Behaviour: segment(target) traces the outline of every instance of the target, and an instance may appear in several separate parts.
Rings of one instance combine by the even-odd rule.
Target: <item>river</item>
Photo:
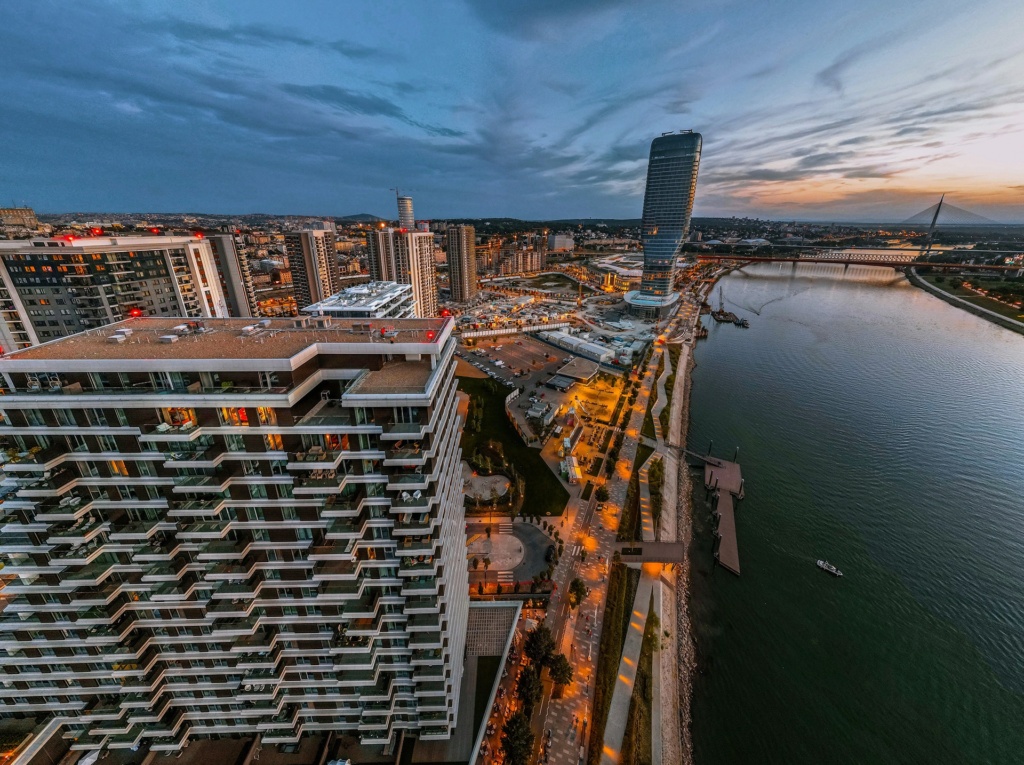
[[[711,566],[711,530],[701,491],[696,506],[690,598],[699,659],[693,702],[694,753],[697,765],[860,763],[1022,763],[1024,753],[1024,339],[916,289],[889,268],[763,264],[731,274],[721,281],[726,308],[751,321],[749,330],[705,320],[711,335],[696,346],[690,415],[689,448],[730,458],[738,446],[747,489],[736,515],[742,578]],[[837,580],[814,566],[816,558],[828,558],[846,574]]]

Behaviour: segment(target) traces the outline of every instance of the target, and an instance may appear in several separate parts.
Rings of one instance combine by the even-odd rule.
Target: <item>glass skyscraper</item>
[[[687,236],[692,210],[703,136],[690,130],[674,134],[666,134],[654,139],[651,146],[642,219],[642,239],[644,250],[644,267],[640,290],[627,293],[626,300],[632,313],[647,318],[659,318],[669,314],[679,298],[673,287],[676,260],[682,244]]]

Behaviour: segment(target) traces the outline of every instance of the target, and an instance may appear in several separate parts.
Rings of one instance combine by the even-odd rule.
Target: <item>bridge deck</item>
[[[765,262],[778,262],[816,264],[862,265],[897,268],[916,267],[928,267],[938,270],[961,270],[1010,271],[1020,270],[1020,265],[946,263],[924,261],[898,256],[885,259],[866,257],[833,257],[823,256],[811,257],[775,256],[771,257],[746,255],[740,253],[720,254],[701,253],[697,257],[698,261],[713,262],[729,261],[743,264]]]
[[[636,563],[653,562],[666,564],[671,563],[683,563],[685,555],[685,544],[681,542],[623,542],[617,544],[615,549],[620,555],[620,560],[625,563]]]

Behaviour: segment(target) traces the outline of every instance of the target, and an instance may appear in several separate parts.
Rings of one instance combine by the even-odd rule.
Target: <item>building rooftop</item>
[[[398,298],[404,295],[411,297],[413,285],[387,281],[377,281],[350,287],[317,303],[312,304],[302,309],[304,313],[318,314],[329,313],[341,313],[357,310],[375,310],[388,305]]]
[[[322,327],[322,320],[306,319],[310,326],[298,326],[295,319],[218,318],[197,320],[185,318],[141,317],[126,320],[0,356],[0,369],[12,361],[23,362],[57,360],[103,360],[108,361],[146,359],[166,360],[213,359],[288,359],[315,344],[380,345],[379,353],[385,353],[391,345],[407,346],[393,349],[397,353],[407,353],[410,343],[431,346],[414,352],[435,353],[451,331],[452,320],[448,318],[368,320],[328,319]],[[128,332],[122,342],[111,341],[111,336]],[[361,353],[375,353],[367,347]]]
[[[202,240],[202,235],[188,236],[120,236],[80,237],[67,235],[48,238],[36,238],[25,240],[0,241],[0,250],[32,250],[56,248],[66,248],[87,250],[132,247],[143,249],[158,249]]]

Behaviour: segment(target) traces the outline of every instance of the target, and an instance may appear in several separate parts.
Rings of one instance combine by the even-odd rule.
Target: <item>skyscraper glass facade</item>
[[[693,205],[703,136],[693,132],[683,132],[676,134],[662,135],[652,141],[642,219],[642,239],[644,250],[644,268],[640,291],[626,296],[635,313],[652,316],[665,315],[678,298],[673,287],[676,258],[687,235]]]

